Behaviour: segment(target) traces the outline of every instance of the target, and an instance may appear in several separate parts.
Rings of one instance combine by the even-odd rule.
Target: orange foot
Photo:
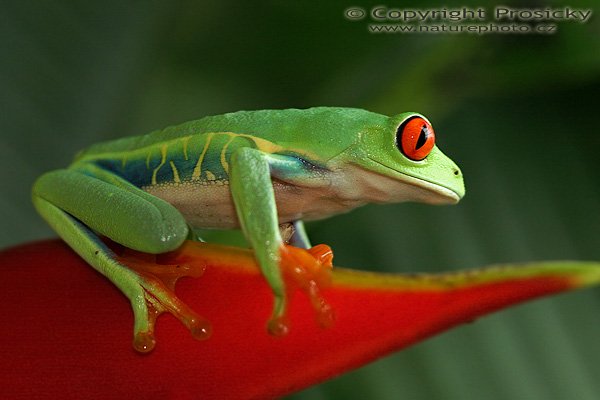
[[[307,250],[289,245],[282,246],[280,250],[281,259],[280,264],[286,283],[287,296],[296,289],[303,291],[309,298],[316,313],[317,323],[323,328],[329,327],[333,324],[334,316],[332,308],[325,300],[321,294],[322,289],[329,287],[331,283],[331,277],[333,253],[329,246],[321,244]],[[268,327],[270,333],[277,336],[281,336],[289,333],[289,323],[286,315],[272,318],[269,322]]]
[[[177,264],[171,264],[168,259],[161,259],[161,255],[157,256],[138,252],[125,248],[117,260],[132,269],[138,276],[137,280],[143,291],[145,303],[145,307],[138,307],[136,312],[147,315],[136,315],[136,325],[134,331],[133,347],[138,351],[144,353],[152,351],[155,346],[154,330],[156,319],[162,312],[169,312],[184,324],[189,330],[194,338],[201,340],[207,339],[211,334],[211,325],[208,321],[201,317],[175,295],[174,288],[177,280],[183,276],[198,277],[204,273],[204,266],[197,266]],[[140,325],[137,321],[143,321]],[[134,306],[134,315],[136,310]]]
[[[137,276],[136,280],[143,290],[145,303],[143,307],[138,307],[136,318],[136,326],[134,334],[134,348],[141,352],[149,352],[155,347],[154,328],[156,318],[163,312],[171,313],[184,324],[196,339],[207,339],[211,333],[211,324],[196,313],[175,295],[174,288],[177,280],[182,276],[198,277],[202,275],[207,265],[215,264],[214,251],[209,244],[194,242],[186,242],[182,247],[174,252],[156,255],[137,252],[111,243],[113,250],[118,254],[117,261],[131,268]],[[323,327],[331,326],[334,319],[333,310],[321,295],[321,290],[330,286],[333,254],[329,246],[319,245],[307,250],[287,245],[283,245],[280,250],[281,259],[280,264],[286,284],[287,295],[298,289],[307,294],[315,311],[318,324]],[[268,327],[271,334],[279,336],[284,335],[290,330],[286,315],[270,319]],[[244,263],[245,250],[230,248],[229,252],[232,259],[224,262]],[[224,253],[217,253],[218,262],[223,262]],[[138,324],[138,319],[145,322]],[[253,262],[253,257],[247,257]]]

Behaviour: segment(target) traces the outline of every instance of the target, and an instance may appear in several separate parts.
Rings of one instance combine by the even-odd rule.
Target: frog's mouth
[[[376,193],[384,194],[382,202],[401,201],[416,201],[431,204],[455,204],[464,196],[464,189],[460,190],[462,187],[453,188],[444,186],[424,179],[405,174],[383,164],[369,157],[369,159],[372,163],[370,167],[371,171],[368,186]]]

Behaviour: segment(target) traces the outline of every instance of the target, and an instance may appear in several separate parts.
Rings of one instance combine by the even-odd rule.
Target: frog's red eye
[[[414,117],[409,119],[399,126],[396,136],[396,145],[405,156],[412,160],[417,161],[423,160],[428,156],[435,144],[435,135],[431,124],[421,117]]]

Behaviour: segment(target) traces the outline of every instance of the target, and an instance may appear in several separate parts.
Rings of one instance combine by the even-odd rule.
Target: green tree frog
[[[207,117],[143,135],[96,144],[79,153],[69,168],[45,173],[34,183],[32,197],[36,209],[58,234],[86,261],[115,284],[130,299],[134,313],[134,347],[145,352],[154,346],[152,313],[158,304],[178,317],[198,338],[207,337],[210,328],[169,291],[163,289],[145,274],[129,267],[99,237],[104,236],[126,248],[145,253],[160,254],[178,249],[192,234],[194,228],[225,229],[240,228],[254,251],[256,260],[274,295],[272,325],[274,332],[286,310],[285,282],[280,267],[290,256],[283,242],[288,242],[296,248],[309,249],[310,243],[304,230],[303,221],[321,219],[370,203],[390,203],[412,201],[434,204],[454,204],[466,193],[460,168],[435,146],[434,131],[429,121],[420,114],[409,112],[390,117],[360,109],[335,107],[317,107],[307,109],[243,111]]]

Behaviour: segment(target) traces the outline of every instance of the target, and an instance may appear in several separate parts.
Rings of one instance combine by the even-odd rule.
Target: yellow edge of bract
[[[374,273],[335,268],[334,284],[340,286],[346,286],[355,288],[388,290],[393,289],[445,290],[482,284],[503,282],[526,279],[547,278],[565,279],[569,285],[573,288],[600,284],[600,263],[596,262],[572,261],[547,261],[541,262],[520,263],[501,265],[495,265],[483,268],[436,274],[425,273],[409,274],[394,274]]]
[[[573,289],[600,284],[600,262],[576,261],[543,261],[534,262],[494,265],[482,268],[434,274],[430,273],[417,273],[413,274],[399,273],[377,273],[339,267],[334,267],[333,278],[334,286],[340,286],[358,289],[393,290],[444,290],[481,284],[518,280],[523,279],[550,278],[565,279]],[[188,242],[182,249],[183,253],[195,253],[209,265],[226,268],[232,268],[240,272],[259,274],[259,269],[250,250],[214,244],[192,242]]]

